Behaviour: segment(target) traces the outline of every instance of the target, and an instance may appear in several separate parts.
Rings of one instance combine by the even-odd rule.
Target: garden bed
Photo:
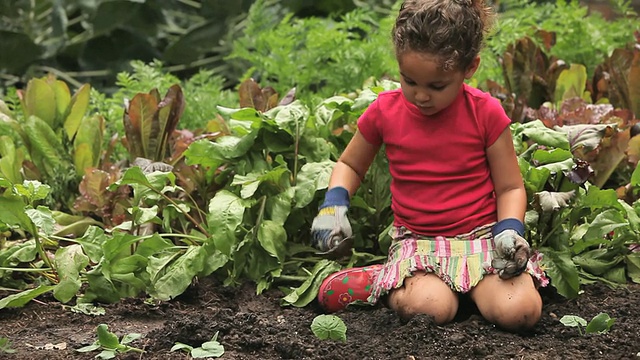
[[[426,316],[417,316],[407,322],[400,321],[391,310],[383,307],[345,311],[337,314],[347,325],[347,342],[321,341],[310,331],[310,324],[321,311],[315,303],[305,308],[283,307],[279,305],[282,294],[279,290],[270,290],[259,296],[255,295],[255,287],[249,284],[237,288],[223,287],[213,279],[203,279],[175,300],[156,304],[146,303],[143,298],[126,299],[116,304],[104,306],[107,314],[100,316],[90,316],[71,312],[52,299],[46,298],[17,309],[0,310],[1,337],[7,337],[16,352],[12,355],[0,354],[2,359],[93,359],[99,352],[79,353],[74,350],[92,344],[96,337],[96,325],[107,324],[110,330],[120,336],[130,333],[139,333],[143,336],[130,345],[146,350],[143,354],[131,352],[118,355],[118,359],[189,359],[185,352],[169,352],[177,341],[196,347],[209,340],[219,331],[218,341],[225,347],[222,359],[458,359],[478,358],[499,359],[640,359],[640,321],[640,285],[634,284],[613,290],[600,284],[585,286],[585,292],[575,299],[565,300],[550,289],[542,290],[545,305],[541,322],[530,333],[512,334],[496,328],[482,319],[472,305],[463,299],[461,310],[454,322],[444,326],[436,326]],[[581,335],[576,328],[565,327],[559,320],[563,315],[577,315],[589,320],[602,311],[616,319],[610,333]]]

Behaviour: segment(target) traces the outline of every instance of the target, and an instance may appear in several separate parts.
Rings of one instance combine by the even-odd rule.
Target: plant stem
[[[152,190],[163,197],[177,209],[195,225],[207,238],[211,236],[210,235],[206,229],[200,225],[200,223],[187,212],[182,209],[174,200],[161,192],[153,188],[151,188]]]
[[[306,276],[302,276],[286,275],[282,275],[274,279],[274,282],[287,281],[298,281],[303,282],[307,280],[309,278]]]
[[[43,262],[56,273],[55,268],[53,264],[47,255],[42,244],[38,235],[36,231],[33,235],[35,241],[36,249]]]
[[[553,227],[541,241],[538,247],[542,247],[557,230],[560,226],[561,227],[565,220],[570,216],[571,212],[567,212],[567,214],[561,217],[560,221],[557,221],[556,225]]]

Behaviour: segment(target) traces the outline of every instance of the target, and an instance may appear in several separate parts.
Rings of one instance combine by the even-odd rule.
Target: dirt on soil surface
[[[563,299],[550,288],[540,290],[544,301],[543,318],[531,332],[514,334],[499,329],[482,319],[477,310],[468,300],[462,299],[460,312],[453,323],[437,327],[427,316],[417,316],[408,321],[402,321],[389,309],[384,307],[348,309],[337,314],[347,325],[347,341],[318,340],[309,328],[313,319],[322,312],[315,302],[304,308],[280,307],[281,291],[274,289],[256,296],[254,285],[248,284],[235,288],[224,287],[214,279],[202,279],[175,300],[152,305],[141,298],[123,300],[118,304],[104,305],[106,315],[92,316],[72,312],[50,298],[42,298],[22,308],[0,310],[0,337],[9,338],[14,354],[0,353],[0,359],[92,359],[100,352],[80,353],[74,350],[95,342],[97,325],[105,324],[119,336],[138,332],[143,336],[130,344],[145,351],[141,353],[130,352],[118,355],[117,359],[190,359],[185,352],[170,350],[177,341],[198,347],[219,332],[218,340],[224,347],[223,359],[404,359],[640,359],[640,285],[632,284],[624,288],[611,289],[603,285],[584,286],[584,294],[573,300]],[[576,328],[565,327],[559,320],[563,315],[577,315],[589,320],[602,311],[616,319],[610,333],[581,335]]]

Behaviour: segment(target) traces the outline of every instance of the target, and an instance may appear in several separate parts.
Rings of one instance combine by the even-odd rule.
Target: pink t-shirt
[[[407,101],[400,89],[382,92],[358,120],[358,129],[367,141],[375,145],[385,145],[392,180],[391,184],[392,204],[396,226],[404,226],[415,233],[428,236],[454,236],[468,232],[477,227],[497,220],[496,200],[485,150],[494,143],[510,122],[498,100],[488,94],[464,84],[459,95],[449,107],[432,116],[422,115],[416,107]]]

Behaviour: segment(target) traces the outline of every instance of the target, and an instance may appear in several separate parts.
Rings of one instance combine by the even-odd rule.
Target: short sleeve
[[[383,132],[380,127],[383,122],[382,119],[382,114],[380,110],[379,99],[381,98],[376,98],[360,117],[357,123],[358,127],[358,131],[362,134],[366,141],[375,146],[379,146],[382,144],[383,140],[382,136]]]
[[[486,146],[487,148],[494,144],[505,129],[511,124],[511,120],[507,115],[499,101],[499,100],[487,94],[487,96],[479,105],[478,112],[481,122],[480,124],[484,131]]]

